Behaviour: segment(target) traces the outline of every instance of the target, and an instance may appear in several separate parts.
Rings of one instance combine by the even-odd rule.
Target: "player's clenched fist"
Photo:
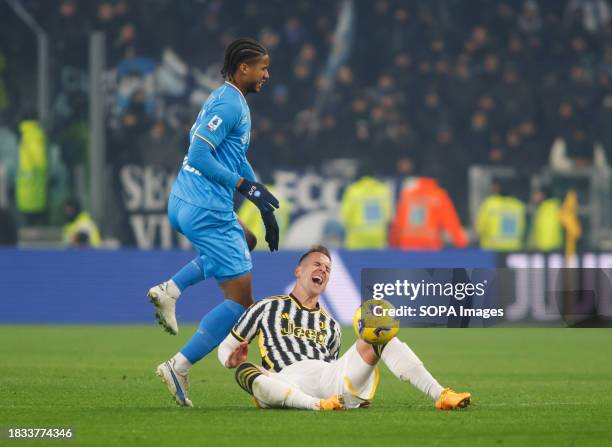
[[[256,182],[251,182],[243,178],[237,186],[237,190],[246,198],[256,205],[259,210],[263,213],[272,212],[279,207],[279,200],[272,194],[271,194],[263,184]]]
[[[230,355],[224,364],[228,368],[234,368],[245,362],[247,358],[248,350],[248,344],[246,341],[240,343],[236,348]]]

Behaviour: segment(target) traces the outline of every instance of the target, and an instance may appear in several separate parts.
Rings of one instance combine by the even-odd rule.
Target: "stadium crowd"
[[[59,144],[62,161],[71,169],[87,158],[87,86],[88,34],[98,29],[107,35],[108,155],[111,164],[160,164],[175,169],[186,151],[188,130],[205,96],[221,79],[218,73],[225,45],[238,35],[256,36],[271,52],[271,79],[263,94],[248,98],[254,115],[250,159],[266,181],[273,169],[323,165],[330,158],[357,158],[379,175],[410,175],[424,172],[436,177],[458,206],[461,215],[467,199],[467,166],[474,164],[513,166],[528,174],[547,164],[552,143],[560,137],[566,142],[567,155],[581,165],[592,164],[594,144],[598,142],[611,154],[612,128],[606,124],[612,117],[612,11],[607,0],[470,0],[388,0],[354,1],[355,21],[351,33],[342,36],[350,51],[333,71],[329,63],[340,2],[298,0],[293,2],[246,0],[238,4],[215,0],[131,2],[127,0],[80,2],[76,0],[23,1],[50,36],[53,74],[52,118],[46,127],[50,141]],[[10,132],[31,109],[35,101],[27,94],[36,81],[30,64],[35,58],[34,40],[4,4],[0,20],[0,125]]]

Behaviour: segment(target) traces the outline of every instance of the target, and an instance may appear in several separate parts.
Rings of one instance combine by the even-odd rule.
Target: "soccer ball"
[[[383,300],[367,300],[357,310],[354,315],[353,326],[357,337],[371,344],[384,344],[388,342],[396,335],[399,330],[400,323],[395,316],[379,315],[384,310],[394,309],[393,303]]]

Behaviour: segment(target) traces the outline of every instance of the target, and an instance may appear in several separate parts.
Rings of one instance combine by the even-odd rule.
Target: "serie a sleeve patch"
[[[218,115],[214,115],[209,122],[208,121],[207,127],[210,131],[215,132],[220,125],[222,124],[223,120]]]

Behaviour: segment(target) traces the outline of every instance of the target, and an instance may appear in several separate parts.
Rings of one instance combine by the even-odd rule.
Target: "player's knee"
[[[258,376],[262,375],[261,371],[252,363],[246,362],[238,366],[235,373],[235,379],[239,386],[243,389],[249,394],[253,395],[253,383]]]
[[[375,365],[378,361],[380,357],[376,350],[375,346],[379,345],[372,345],[362,340],[357,340],[356,347],[357,351],[362,359],[369,365]]]
[[[251,276],[250,272],[244,275],[225,282],[219,283],[225,299],[228,299],[236,302],[247,308],[253,303],[252,293]]]
[[[252,297],[244,296],[233,298],[235,297],[227,296],[226,299],[229,299],[241,305],[246,309],[247,309],[253,304],[253,300]]]

